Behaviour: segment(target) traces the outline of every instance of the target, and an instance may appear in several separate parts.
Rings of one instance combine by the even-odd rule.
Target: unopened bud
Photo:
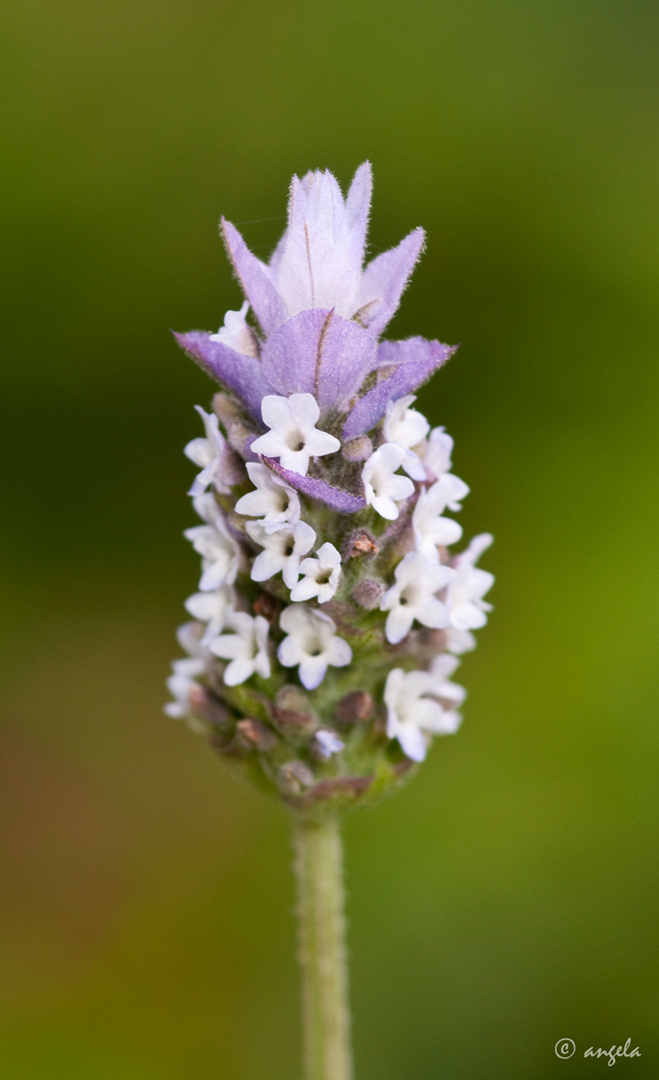
[[[378,545],[372,536],[365,530],[358,530],[349,536],[345,549],[346,556],[350,559],[362,556],[372,557],[378,554],[379,550]]]
[[[239,405],[227,395],[221,392],[217,392],[213,397],[212,406],[213,410],[222,422],[227,427],[235,420],[239,417],[240,413]]]
[[[193,683],[190,688],[188,698],[189,706],[192,714],[218,730],[226,729],[230,720],[230,712],[222,703],[199,684]]]
[[[306,694],[298,687],[294,685],[288,684],[280,688],[276,695],[275,702],[280,709],[303,712],[307,709],[308,698]]]
[[[356,603],[367,610],[374,610],[379,607],[380,602],[385,590],[385,586],[383,582],[375,579],[366,579],[357,583],[352,592],[352,597]]]
[[[374,698],[364,690],[357,690],[346,695],[338,704],[335,709],[336,720],[341,724],[347,726],[368,720],[372,717],[375,707]]]
[[[312,731],[317,721],[315,713],[308,708],[308,700],[305,694],[297,687],[290,685],[286,685],[279,690],[271,707],[272,718],[277,728],[284,732],[288,731],[292,734],[302,734]]]
[[[429,662],[445,650],[447,641],[447,635],[445,630],[439,629],[424,629],[418,631],[417,647],[418,651],[413,654],[418,657],[421,662]]]
[[[266,752],[274,748],[277,742],[277,738],[275,734],[262,723],[254,719],[248,718],[238,722],[236,726],[236,731],[237,739],[245,749],[255,749]]]
[[[244,460],[248,459],[252,456],[249,448],[255,437],[254,430],[249,428],[240,420],[231,421],[227,426],[228,441],[233,450]]]
[[[273,597],[269,594],[265,593],[261,593],[253,604],[253,610],[256,615],[261,615],[271,624],[276,622],[282,605]]]
[[[303,791],[313,785],[315,777],[307,765],[300,761],[291,761],[282,765],[278,772],[277,777],[278,786],[284,795],[293,796],[301,794]]]
[[[370,457],[373,452],[373,446],[371,441],[366,435],[362,435],[347,441],[343,444],[342,451],[344,459],[350,462],[358,462],[365,461]]]

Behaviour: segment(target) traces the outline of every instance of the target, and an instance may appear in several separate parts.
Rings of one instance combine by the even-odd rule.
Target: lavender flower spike
[[[294,823],[305,1028],[305,1080],[351,1080],[351,1068],[343,938],[339,812],[374,799],[415,773],[436,739],[457,732],[466,691],[449,679],[488,618],[492,575],[475,564],[493,539],[483,532],[461,552],[450,551],[463,532],[454,518],[470,488],[451,471],[452,438],[411,406],[415,392],[456,350],[435,340],[381,341],[424,244],[423,229],[415,229],[395,247],[364,265],[372,182],[370,164],[360,166],[345,197],[331,172],[314,171],[291,181],[287,227],[269,263],[252,254],[234,226],[223,220],[223,237],[246,302],[228,311],[217,334],[194,331],[176,339],[219,385],[210,414],[200,408],[205,434],[187,443],[186,454],[200,470],[191,488],[192,507],[202,521],[184,533],[202,559],[199,586],[184,604],[192,618],[178,633],[184,657],[174,661],[165,713],[208,735],[212,749],[290,807]]]
[[[223,222],[224,240],[247,300],[239,310],[229,310],[218,333],[196,331],[178,336],[179,342],[221,386],[210,414],[200,410],[207,435],[188,444],[187,453],[201,470],[191,490],[201,523],[185,532],[202,559],[200,589],[186,602],[193,619],[181,639],[189,658],[177,662],[170,685],[175,699],[168,712],[208,731],[218,752],[243,761],[255,777],[293,807],[345,806],[378,793],[424,759],[433,737],[457,730],[455,702],[463,693],[445,680],[491,610],[484,598],[493,576],[474,564],[491,539],[484,533],[459,555],[450,550],[463,531],[454,517],[469,488],[450,471],[452,439],[410,407],[415,390],[445,363],[455,348],[416,336],[399,342],[378,339],[395,309],[423,245],[423,230],[414,230],[399,245],[364,265],[372,180],[368,162],[357,170],[346,197],[330,172],[315,171],[291,182],[287,227],[269,263],[252,254],[233,225]]]

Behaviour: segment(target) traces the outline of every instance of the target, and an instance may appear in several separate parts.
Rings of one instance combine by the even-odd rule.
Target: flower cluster
[[[230,222],[221,223],[228,253],[247,300],[239,311],[228,312],[218,333],[192,332],[176,336],[185,350],[221,385],[209,414],[198,408],[205,432],[184,449],[199,470],[189,492],[200,522],[185,534],[201,557],[200,589],[185,602],[191,619],[178,633],[186,658],[175,661],[168,684],[173,698],[165,711],[207,731],[216,750],[249,765],[254,777],[295,805],[309,806],[322,801],[348,802],[378,792],[425,758],[431,735],[456,731],[465,690],[449,680],[464,652],[474,647],[473,631],[485,624],[492,575],[475,564],[493,538],[481,534],[459,555],[449,551],[463,533],[454,517],[469,489],[451,470],[452,439],[443,428],[433,428],[415,406],[415,390],[453,354],[452,347],[417,337],[399,341],[380,341],[423,246],[424,232],[418,228],[393,249],[363,265],[372,175],[368,163],[359,168],[345,199],[330,172],[312,172],[292,182],[287,228],[269,263],[256,259]]]

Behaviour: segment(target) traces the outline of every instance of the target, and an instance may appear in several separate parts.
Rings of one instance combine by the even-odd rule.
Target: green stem
[[[343,908],[342,849],[338,814],[328,812],[324,817],[311,820],[297,814],[294,821],[296,858],[295,865],[298,889],[299,947],[302,981],[304,1052],[304,1080],[351,1080],[353,1074],[350,1044],[350,1019],[347,998],[347,970]]]

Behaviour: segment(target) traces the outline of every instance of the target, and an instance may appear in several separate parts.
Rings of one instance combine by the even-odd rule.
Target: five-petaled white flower
[[[455,575],[447,592],[447,602],[451,627],[458,631],[467,631],[480,628],[487,623],[487,613],[493,608],[483,598],[494,582],[494,575],[475,566],[476,562],[480,556],[493,542],[493,537],[485,532],[473,538],[467,549],[453,560]],[[451,651],[465,651],[458,648]]]
[[[347,642],[335,634],[336,626],[330,617],[303,604],[293,604],[282,611],[279,622],[281,628],[287,635],[279,645],[278,656],[281,664],[286,667],[299,666],[300,681],[307,690],[313,690],[321,684],[328,666],[343,667],[348,665],[352,658],[352,651]]]
[[[395,443],[384,443],[367,460],[362,471],[362,479],[364,486],[366,502],[374,507],[378,514],[388,520],[396,520],[399,515],[398,501],[408,498],[414,491],[414,483],[407,477],[396,475],[396,471],[404,461],[407,452],[405,448]]]
[[[199,496],[212,483],[216,490],[221,493],[227,493],[231,490],[226,481],[223,468],[223,459],[226,453],[226,441],[219,430],[218,417],[213,413],[207,413],[199,406],[194,407],[203,420],[206,435],[192,440],[185,446],[184,453],[191,461],[202,469],[195,479],[189,491],[190,496]]]
[[[200,642],[206,645],[224,629],[229,615],[234,609],[235,596],[233,588],[226,584],[212,591],[196,593],[188,598],[185,602],[185,606],[189,613],[196,619],[207,624]]]
[[[310,551],[316,541],[316,534],[312,527],[305,522],[299,521],[295,524],[281,524],[276,531],[269,532],[261,521],[246,522],[246,530],[250,537],[265,549],[255,558],[251,571],[251,579],[258,582],[267,580],[281,571],[284,582],[290,590],[298,580],[301,557]]]
[[[455,732],[460,722],[460,715],[451,710],[445,710],[436,698],[442,685],[440,680],[439,684],[431,673],[423,671],[404,672],[401,668],[394,668],[388,675],[385,687],[384,698],[388,710],[387,723],[387,735],[398,740],[406,756],[417,762],[423,761],[426,755],[427,743],[423,733],[448,734]]]
[[[402,462],[402,466],[409,476],[416,480],[425,480],[426,474],[423,463],[413,448],[421,444],[430,430],[430,426],[426,418],[419,412],[408,407],[416,400],[416,395],[407,395],[397,400],[388,403],[383,429],[386,441],[405,447],[406,454]]]
[[[200,590],[204,592],[214,590],[225,584],[232,584],[237,575],[239,559],[239,547],[229,532],[220,513],[218,513],[213,523],[185,529],[184,536],[192,542],[194,548],[202,557],[202,575],[199,585]]]
[[[317,558],[307,558],[300,563],[299,571],[303,576],[293,587],[291,591],[291,601],[305,601],[317,596],[319,604],[323,604],[331,599],[337,591],[341,570],[341,555],[333,544],[326,542],[318,550]]]
[[[452,519],[440,516],[452,500],[464,497],[470,489],[459,478],[446,474],[427,490],[422,491],[414,509],[412,520],[417,550],[423,552],[431,562],[439,562],[438,546],[454,544],[462,535],[462,527]]]
[[[279,459],[281,467],[306,476],[311,457],[328,455],[340,449],[340,441],[329,433],[318,430],[315,425],[320,415],[320,409],[313,395],[309,393],[294,393],[288,398],[276,395],[266,395],[261,402],[262,420],[271,430],[256,439],[250,447],[254,453]]]
[[[446,565],[431,563],[422,552],[409,552],[398,565],[394,573],[396,583],[387,590],[380,603],[381,610],[389,612],[385,627],[385,636],[390,643],[397,644],[408,634],[415,619],[424,625],[435,629],[446,627],[449,623],[449,613],[446,606],[434,594],[453,580],[456,572]]]
[[[249,302],[245,301],[239,311],[231,310],[226,312],[223,325],[217,333],[209,336],[210,341],[224,344],[241,354],[253,357],[258,356],[258,346],[254,335],[245,318],[249,307]]]
[[[266,619],[259,615],[253,617],[243,612],[234,612],[228,619],[229,626],[236,633],[226,633],[219,636],[211,642],[209,648],[218,657],[230,660],[224,672],[224,681],[227,686],[234,686],[242,683],[256,673],[264,678],[270,678],[271,669],[267,649],[269,625]]]
[[[300,501],[296,492],[262,463],[247,462],[246,467],[251,481],[255,484],[256,490],[247,493],[237,501],[235,509],[239,514],[261,518],[266,532],[276,531],[282,523],[297,523],[300,518]]]

